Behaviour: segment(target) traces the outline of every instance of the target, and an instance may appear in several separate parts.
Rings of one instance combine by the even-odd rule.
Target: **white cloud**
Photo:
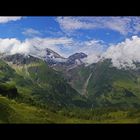
[[[67,33],[68,31],[70,32],[75,31],[81,29],[110,29],[118,32],[123,35],[127,35],[129,33],[136,33],[140,32],[140,27],[139,29],[140,23],[140,17],[57,17],[56,21],[58,22],[62,30]]]
[[[66,17],[58,17],[57,20],[60,24],[63,29],[70,30],[75,30],[83,28],[88,29],[92,28],[93,26],[94,25],[84,22],[79,21],[81,20],[77,20],[80,18]]]
[[[129,68],[133,69],[136,68],[136,64],[135,66],[134,62],[140,62],[140,37],[136,36],[133,36],[129,39],[128,37],[126,40],[115,45],[111,45],[107,48],[105,44],[101,41],[92,40],[87,42],[85,42],[82,44],[86,47],[81,47],[80,51],[84,52],[88,54],[88,57],[85,59],[89,64],[98,62],[99,61],[105,58],[106,59],[111,59],[113,66],[119,68]]]
[[[131,68],[135,68],[135,64],[132,62],[140,62],[140,38],[138,36],[133,36],[131,39],[127,39],[123,42],[119,43],[116,45],[110,46],[107,50],[103,55],[103,57],[112,59],[112,62],[115,67],[120,68],[127,68],[127,67]]]
[[[65,55],[63,54],[65,54],[63,49],[60,47],[65,47],[63,46],[67,47],[71,45],[73,41],[71,38],[62,37],[58,38],[41,38],[35,37],[37,38],[29,39],[28,41],[31,45],[29,46],[36,46],[39,50],[40,48],[40,52],[42,53],[45,51],[42,51],[46,48],[52,49],[54,51],[58,53],[63,56]],[[35,49],[33,49],[34,51],[31,52],[34,53],[35,55],[35,52],[36,54]]]
[[[21,53],[25,54],[29,53],[29,45],[27,41],[23,42],[20,41],[15,38],[10,39],[8,38],[6,39],[0,39],[0,52],[3,53],[10,54]]]
[[[90,64],[93,63],[95,63],[105,58],[106,59],[111,59],[113,66],[119,68],[129,68],[133,69],[136,68],[134,62],[140,62],[140,37],[136,36],[132,36],[131,38],[127,38],[126,40],[115,45],[111,45],[107,47],[102,41],[93,40],[85,42],[84,41],[82,45],[85,47],[80,47],[79,51],[83,52],[87,54],[88,54],[88,57],[84,60]]]
[[[0,23],[6,23],[12,21],[20,20],[22,17],[12,16],[0,16]]]
[[[61,54],[62,50],[59,47],[59,45],[66,45],[66,46],[70,44],[71,44],[72,40],[73,39],[63,38],[39,38],[35,37],[37,38],[27,39],[26,40],[22,42],[19,40],[15,38],[8,38],[4,39],[0,38],[0,52],[2,53],[11,54],[20,53],[25,54],[29,54],[40,55],[37,53],[42,52],[43,49],[48,48],[49,48]],[[37,51],[36,48],[39,50],[41,51]]]
[[[88,57],[84,59],[85,62],[91,64],[91,63],[95,63],[99,61],[101,59],[100,55],[101,56],[104,50],[104,48],[107,46],[104,44],[105,43],[99,40],[89,40],[91,41],[86,41],[82,43],[79,47],[79,52],[82,52],[88,55]]]
[[[39,31],[32,28],[27,28],[29,29],[24,29],[26,30],[21,33],[27,36],[33,37],[34,36],[41,35],[41,33]]]

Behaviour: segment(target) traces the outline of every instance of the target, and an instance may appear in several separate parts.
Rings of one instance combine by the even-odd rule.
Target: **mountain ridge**
[[[53,65],[49,64],[46,60],[35,57],[31,55],[25,55],[19,54],[3,56],[2,59],[14,68],[18,74],[22,76],[26,79],[28,79],[37,84],[40,89],[44,87],[44,89],[49,87],[50,86],[44,83],[48,82],[48,79],[51,83],[49,84],[54,84],[54,89],[58,88],[61,92],[61,90],[66,88],[65,84],[69,84],[67,85],[71,87],[79,94],[76,95],[86,98],[88,101],[90,105],[94,102],[95,106],[104,106],[105,104],[108,106],[114,103],[116,97],[124,99],[127,102],[129,102],[130,97],[126,100],[125,97],[130,96],[136,99],[136,103],[131,103],[130,101],[130,106],[133,106],[133,104],[138,105],[139,96],[138,92],[139,92],[137,81],[138,78],[139,80],[139,69],[135,70],[127,69],[118,69],[112,65],[111,59],[104,59],[96,63],[86,66],[85,66],[84,62],[79,65],[75,65],[75,60],[79,59],[79,60],[84,58],[88,56],[87,55],[83,53],[76,53],[68,57],[68,60],[72,60],[69,62],[71,63],[69,68],[69,64],[65,63],[62,62],[62,66],[59,61],[57,65]],[[60,55],[48,49],[47,53],[52,59],[55,57],[61,57]],[[126,81],[130,81],[130,84],[132,84],[135,86],[131,89],[127,87],[126,86]],[[58,79],[62,76],[63,80],[57,84]],[[56,77],[54,82],[51,81],[52,77]],[[50,56],[50,52],[55,54],[55,56],[51,55]],[[48,75],[44,76],[47,71],[49,72]],[[122,87],[118,84],[122,83],[124,87]],[[108,99],[108,95],[112,99],[110,100]],[[60,94],[58,92],[55,96]],[[53,92],[55,93],[53,89],[51,89]],[[52,73],[56,73],[57,74],[52,74]],[[137,64],[138,66],[139,68],[139,64]],[[44,96],[46,95],[42,95],[42,97]]]

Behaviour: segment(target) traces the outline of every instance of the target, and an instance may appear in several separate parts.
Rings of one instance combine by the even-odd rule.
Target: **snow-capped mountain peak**
[[[76,67],[80,65],[85,64],[83,60],[83,59],[87,57],[87,55],[81,52],[80,53],[76,53],[72,55],[67,58],[64,57],[60,55],[56,52],[48,48],[43,49],[37,48],[38,47],[34,46],[34,51],[30,52],[32,53],[27,55],[21,54],[8,55],[4,54],[0,56],[9,61],[13,61],[15,63],[19,63],[20,61],[20,64],[24,63],[25,59],[29,59],[33,57],[39,59],[41,59],[47,62],[49,66],[53,67],[55,66],[64,67],[70,69]]]
[[[64,62],[65,62],[68,60],[57,53],[53,51],[50,49],[46,48],[46,54],[45,59],[48,63],[48,64],[52,65],[53,64]]]

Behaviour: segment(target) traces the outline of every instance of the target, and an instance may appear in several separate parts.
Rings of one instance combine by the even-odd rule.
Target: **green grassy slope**
[[[91,65],[87,67],[78,67],[78,69],[74,69],[68,72],[73,76],[72,83],[74,87],[80,92],[82,91],[82,87],[89,76],[92,73],[88,83],[87,90],[87,94],[86,98],[78,94],[67,82],[60,73],[48,67],[48,65],[43,61],[39,59],[35,58],[29,58],[22,61],[22,64],[10,63],[8,61],[8,66],[4,61],[0,60],[0,96],[0,117],[0,123],[140,123],[140,109],[139,111],[140,103],[140,76],[139,72],[131,70],[121,70],[111,67],[111,62],[108,60],[95,64]]]
[[[122,69],[118,69],[114,67],[112,67],[111,60],[104,60],[104,61],[93,64],[86,67],[82,66],[80,66],[67,72],[63,71],[64,75],[69,82],[75,90],[76,89],[82,95],[84,90],[86,94],[87,102],[92,105],[90,106],[97,107],[104,107],[104,106],[108,107],[112,106],[120,108],[124,108],[139,107],[140,105],[140,72],[137,70],[129,70],[131,69],[126,70]],[[88,78],[88,82],[87,84],[86,82]],[[86,83],[87,85],[85,88]],[[85,89],[85,90],[82,89],[86,88]]]
[[[24,101],[24,102],[28,102],[32,103],[36,102],[36,104],[43,105],[51,106],[55,108],[55,109],[64,107],[81,106],[85,107],[87,106],[86,99],[77,93],[64,79],[60,74],[51,68],[49,68],[47,64],[43,61],[37,58],[31,57],[33,56],[22,58],[21,60],[17,61],[18,60],[14,58],[18,56],[12,56],[10,57],[12,58],[8,57],[8,61],[6,59],[5,62],[7,62],[14,70],[15,74],[12,79],[13,83],[14,81],[17,89],[17,90],[20,94],[20,99]],[[13,63],[13,58],[14,60],[15,63]],[[12,61],[12,63],[8,63],[11,61]],[[19,60],[21,56],[20,55]]]
[[[72,112],[68,114],[70,115],[65,115],[61,113],[57,112],[57,113],[52,112],[46,109],[41,109],[37,107],[33,106],[23,103],[18,103],[14,100],[9,99],[5,97],[0,96],[0,123],[21,123],[19,124],[26,123],[30,123],[36,124],[34,123],[40,124],[41,123],[45,124],[52,123],[52,124],[59,123],[68,124],[73,123],[71,124],[84,123],[140,123],[140,112],[139,110],[135,110],[115,111],[110,111],[104,110],[101,111],[100,109],[92,112],[93,113],[85,113],[85,115],[81,116],[80,117],[81,114],[79,113],[84,113],[84,111],[77,112],[77,110],[75,113],[78,115],[74,115],[74,112]],[[78,116],[79,114],[79,118]]]
[[[18,103],[13,100],[10,100],[4,97],[1,97],[0,95],[0,123],[57,123],[66,122],[64,121],[68,119],[67,118],[52,112],[48,111],[49,110],[45,110],[32,106],[30,106],[26,104],[22,103]]]
[[[140,86],[138,82],[138,75],[132,70],[125,70],[121,69],[121,70],[114,67],[111,67],[111,63],[110,60],[105,60],[105,61],[98,63],[97,64],[94,68],[92,77],[90,79],[88,87],[89,98],[94,101],[99,105],[97,106],[114,106],[127,108],[132,107],[139,107],[140,105]]]

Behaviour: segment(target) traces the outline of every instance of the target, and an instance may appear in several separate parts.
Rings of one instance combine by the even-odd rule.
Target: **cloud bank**
[[[106,52],[102,55],[105,58],[109,58],[111,59],[114,66],[118,68],[127,68],[127,67],[131,68],[135,68],[135,66],[134,62],[140,62],[140,38],[138,36],[134,36],[130,39],[127,39],[123,42],[116,44],[118,45],[113,45],[108,48]]]
[[[95,63],[99,61],[104,58],[107,59],[107,58],[112,60],[113,66],[117,67],[118,68],[135,68],[135,66],[134,62],[140,62],[140,37],[136,36],[132,36],[132,38],[126,39],[126,40],[115,45],[112,45],[107,48],[103,41],[97,40],[93,40],[80,42],[76,41],[71,38],[62,37],[58,38],[37,38],[26,39],[26,40],[22,42],[19,40],[15,38],[8,38],[4,39],[0,38],[0,53],[13,54],[17,53],[26,54],[26,55],[30,54],[38,56],[44,56],[45,54],[44,48],[49,48],[63,56],[66,57],[73,54],[77,52],[81,52],[85,53],[89,56],[83,60],[89,64],[94,63]]]
[[[66,46],[72,42],[72,40],[67,38],[44,38],[34,37],[36,38],[27,39],[24,41],[23,42],[15,38],[8,38],[4,39],[0,38],[0,53],[11,54],[20,53],[28,55],[29,54],[34,54],[38,55],[39,52],[44,51],[45,48],[49,48],[61,54],[63,51],[62,52],[60,46]]]
[[[97,62],[98,56],[103,52],[104,46],[102,41],[93,40],[80,42],[76,41],[71,38],[62,37],[58,38],[44,38],[34,37],[36,38],[26,39],[26,40],[22,42],[19,40],[15,38],[8,38],[4,39],[0,38],[0,53],[11,54],[19,53],[26,54],[26,55],[30,54],[38,56],[44,56],[45,54],[44,48],[49,48],[58,53],[64,57],[68,57],[73,54],[77,52],[82,52],[87,54],[88,56],[84,61],[89,63],[96,62]]]

